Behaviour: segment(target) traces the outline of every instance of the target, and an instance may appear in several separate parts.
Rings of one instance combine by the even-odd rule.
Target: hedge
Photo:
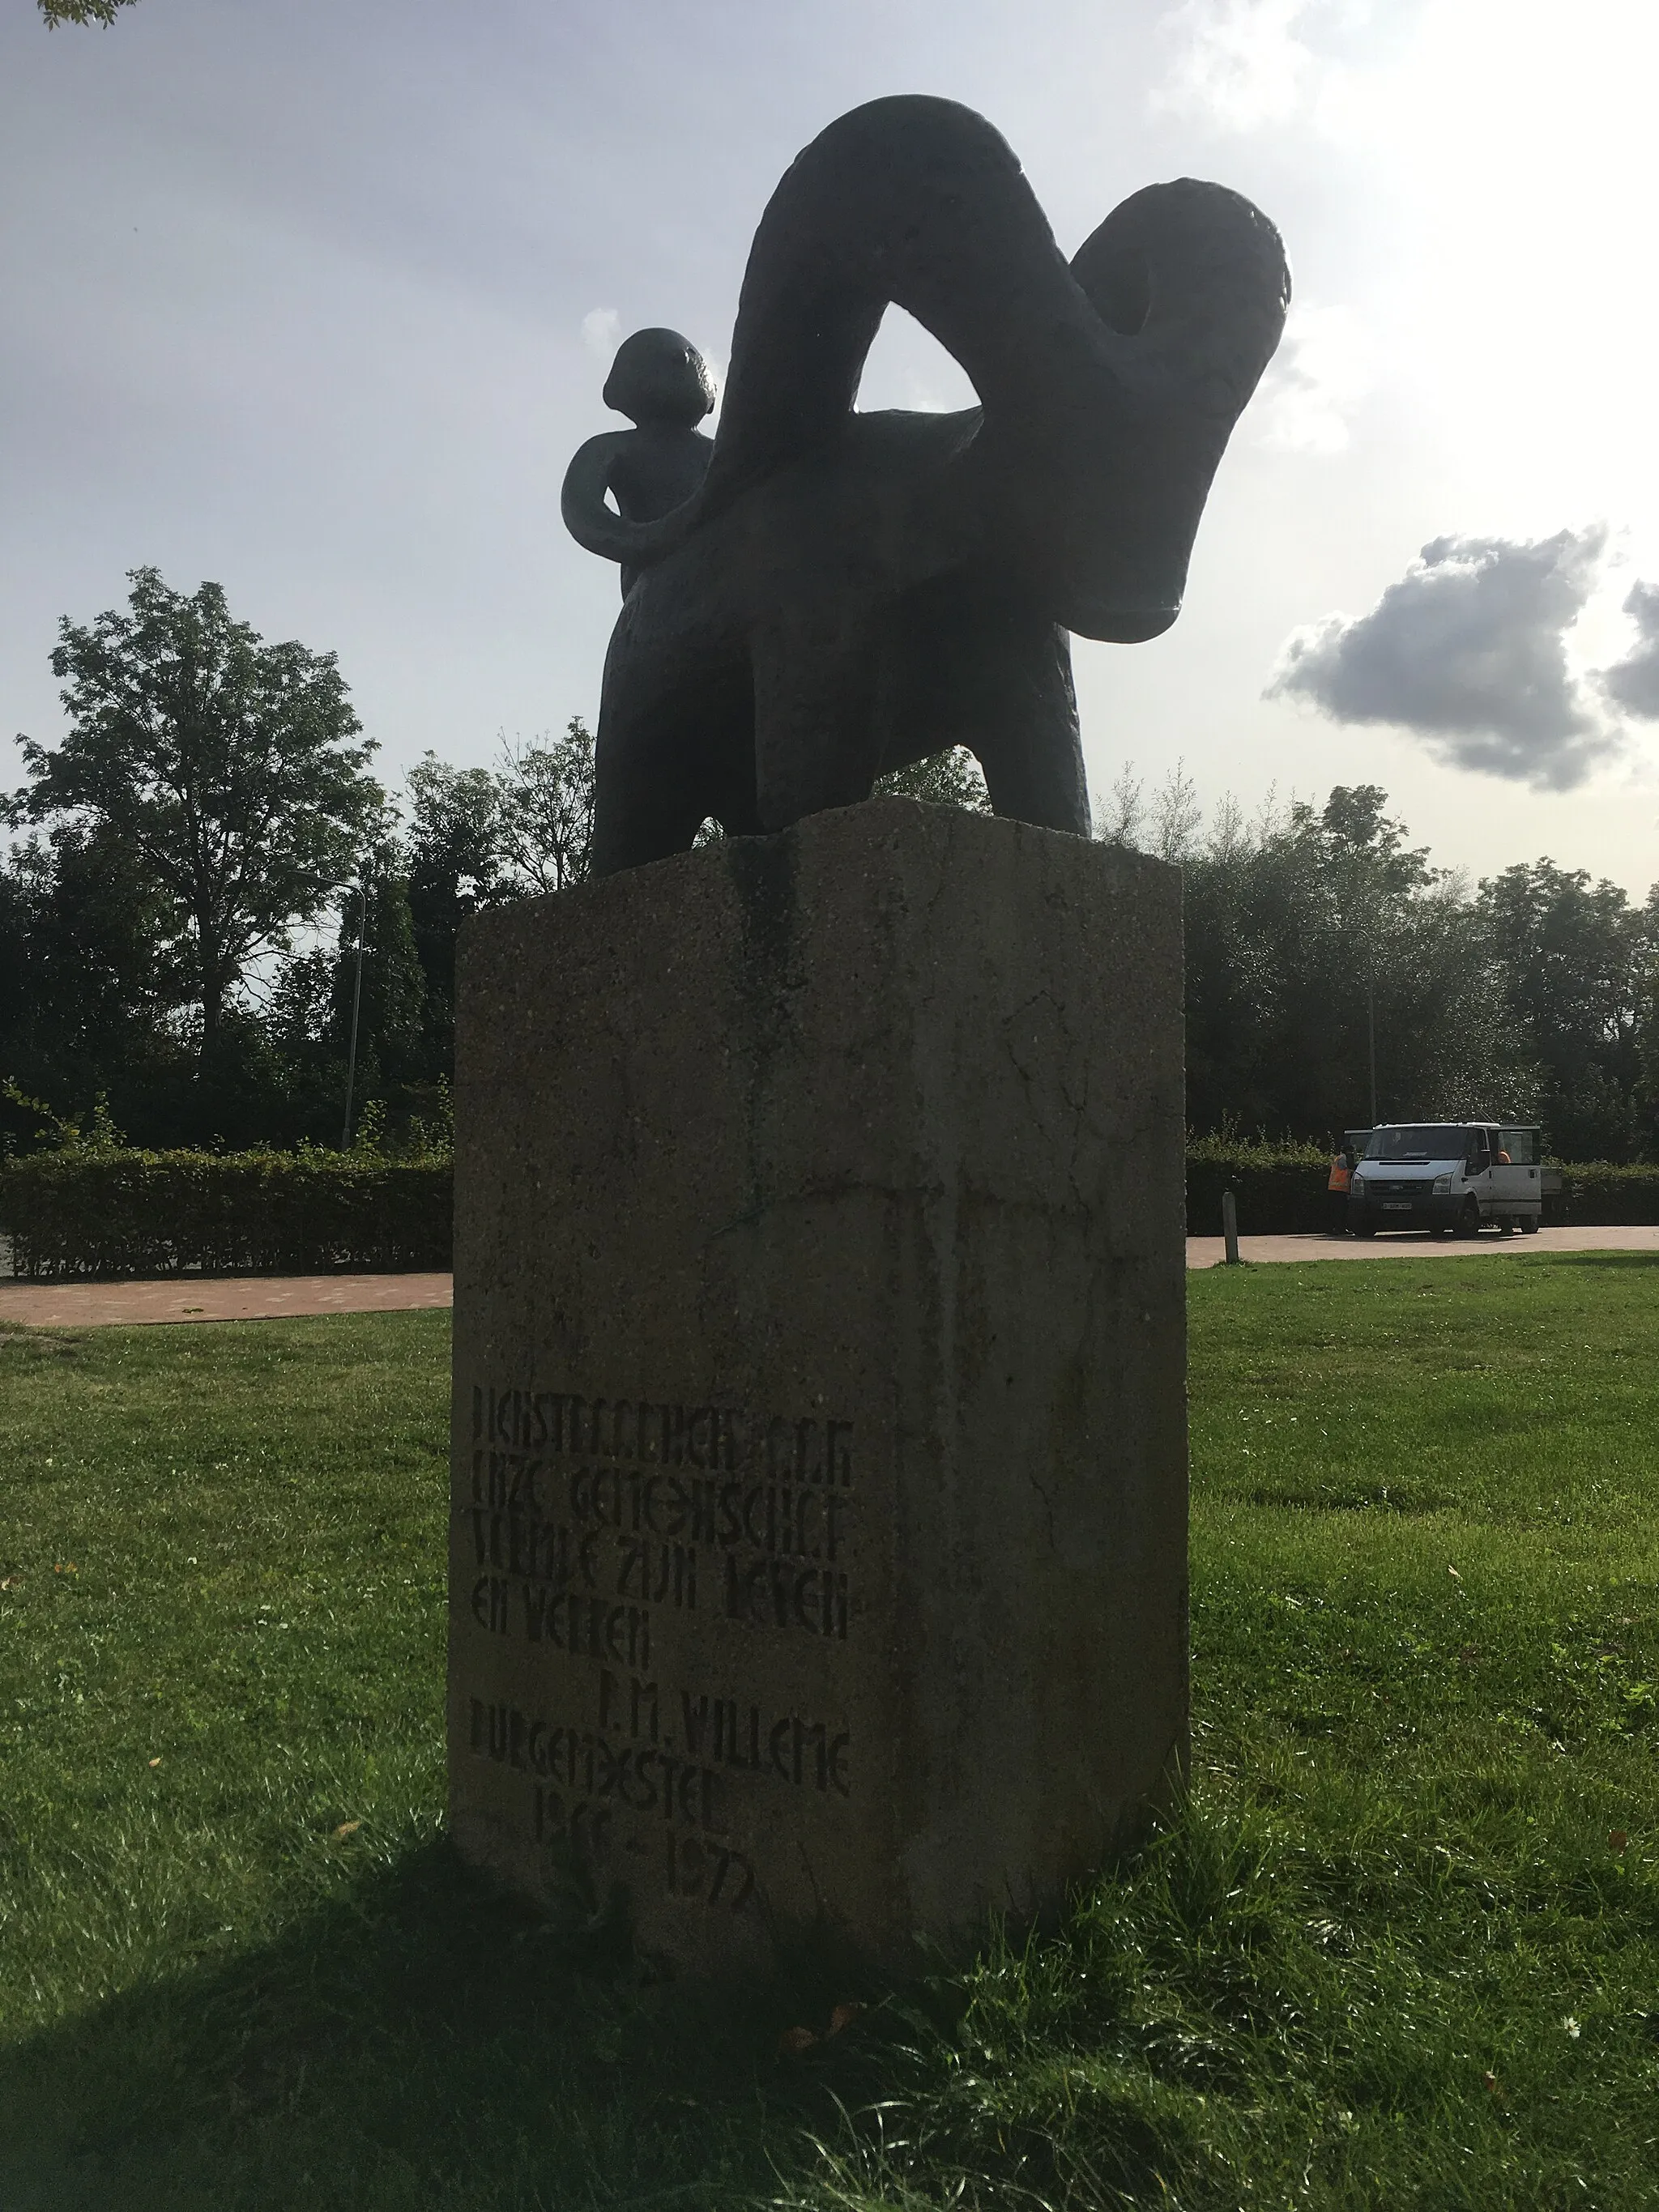
[[[153,1277],[198,1268],[206,1273],[444,1270],[452,1263],[452,1171],[447,1158],[394,1162],[370,1155],[268,1152],[234,1154],[75,1150],[33,1155],[0,1166],[0,1234],[10,1239],[16,1274],[56,1279],[76,1276]]]
[[[1189,1235],[1220,1236],[1222,1191],[1231,1188],[1237,1198],[1238,1227],[1243,1234],[1319,1233],[1327,1228],[1328,1157],[1316,1147],[1230,1146],[1212,1139],[1193,1141],[1187,1162],[1187,1220]],[[1545,1220],[1584,1227],[1659,1224],[1659,1164],[1557,1164],[1564,1185],[1560,1196],[1545,1198]]]
[[[1576,1226],[1643,1225],[1659,1224],[1659,1164],[1622,1165],[1597,1162],[1564,1164],[1565,1218]]]
[[[1314,1146],[1240,1145],[1213,1138],[1190,1140],[1186,1170],[1186,1218],[1189,1235],[1220,1236],[1222,1230],[1222,1194],[1231,1188],[1236,1196],[1239,1231],[1243,1234],[1316,1233],[1328,1227],[1328,1156]]]
[[[15,1273],[35,1278],[151,1277],[197,1269],[208,1273],[443,1270],[451,1266],[453,1179],[447,1156],[396,1162],[371,1154],[150,1152],[80,1149],[37,1154],[0,1166],[0,1235],[10,1238]],[[1223,1190],[1234,1191],[1242,1233],[1316,1233],[1328,1227],[1327,1157],[1315,1146],[1243,1145],[1212,1139],[1193,1140],[1187,1158],[1187,1223],[1191,1234],[1219,1235]],[[1565,1202],[1555,1216],[1583,1226],[1659,1224],[1659,1166],[1566,1165]]]

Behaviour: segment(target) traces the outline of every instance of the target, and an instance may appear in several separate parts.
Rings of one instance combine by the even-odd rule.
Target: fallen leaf
[[[779,2036],[779,2048],[781,2052],[793,2055],[800,2053],[816,2045],[819,2039],[813,2031],[805,2027],[795,2027],[783,2031]]]
[[[1615,1830],[1610,1832],[1607,1841],[1609,1849],[1617,1855],[1623,1854],[1628,1845],[1628,1833],[1622,1830]]]
[[[1485,2085],[1492,2094],[1499,2094],[1499,2083],[1497,2075],[1492,2071],[1486,2071],[1483,2076]]]
[[[1460,1582],[1463,1579],[1455,1566],[1449,1564],[1447,1571],[1450,1577]]]
[[[150,1759],[148,1764],[152,1770],[158,1767],[162,1761],[159,1756]]]
[[[848,2002],[836,2006],[830,2014],[828,2033],[832,2037],[838,2034],[859,2018],[865,2008],[862,2003],[856,2002]]]
[[[8,1589],[21,1586],[20,1577],[13,1577],[0,1578],[0,1589]]]
[[[336,1838],[345,1838],[357,1832],[362,1825],[361,1820],[354,1820],[342,1823],[334,1832]]]

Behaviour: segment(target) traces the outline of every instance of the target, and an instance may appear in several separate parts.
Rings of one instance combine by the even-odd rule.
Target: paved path
[[[1252,1262],[1382,1259],[1439,1259],[1476,1255],[1597,1250],[1659,1252],[1659,1225],[1589,1228],[1545,1228],[1531,1236],[1485,1232],[1473,1239],[1433,1237],[1421,1232],[1383,1233],[1370,1239],[1317,1236],[1240,1236],[1240,1258]],[[1189,1237],[1186,1247],[1188,1269],[1214,1267],[1225,1259],[1222,1237]]]
[[[164,1281],[51,1284],[0,1281],[0,1328],[7,1323],[58,1328],[174,1322],[217,1322],[315,1315],[447,1308],[453,1301],[451,1276],[435,1273],[329,1275],[290,1278],[170,1279]],[[1442,1258],[1581,1250],[1659,1252],[1659,1226],[1544,1230],[1534,1237],[1484,1235],[1476,1240],[1438,1239],[1404,1233],[1361,1240],[1312,1236],[1240,1237],[1241,1257],[1253,1262]],[[1188,1267],[1202,1269],[1222,1263],[1224,1255],[1221,1238],[1188,1239]]]
[[[10,1322],[58,1328],[133,1323],[244,1320],[338,1313],[447,1308],[453,1303],[449,1273],[336,1274],[289,1278],[248,1276],[213,1279],[177,1277],[161,1281],[48,1284],[0,1281],[0,1326]]]

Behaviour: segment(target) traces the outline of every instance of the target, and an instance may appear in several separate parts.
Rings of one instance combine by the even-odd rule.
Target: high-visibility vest
[[[1333,1158],[1328,1184],[1328,1191],[1344,1194],[1350,1189],[1352,1171],[1344,1155],[1339,1154]]]

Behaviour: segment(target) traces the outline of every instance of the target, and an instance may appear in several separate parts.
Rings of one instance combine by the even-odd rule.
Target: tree
[[[1093,806],[1093,835],[1098,842],[1131,850],[1141,850],[1145,842],[1146,806],[1143,780],[1135,776],[1133,763],[1126,761],[1109,793],[1096,793]]]
[[[1543,1109],[1555,1151],[1565,1158],[1628,1159],[1641,1140],[1644,1091],[1642,1019],[1645,984],[1653,947],[1647,915],[1632,908],[1623,889],[1606,880],[1594,884],[1586,871],[1564,871],[1547,858],[1512,866],[1480,885],[1478,906],[1498,989],[1510,1019],[1545,1071]]]
[[[112,25],[118,9],[133,3],[133,0],[38,0],[40,13],[49,28],[55,28],[61,23]]]
[[[968,811],[988,813],[993,810],[978,762],[966,749],[958,745],[877,778],[872,795],[909,797],[932,805],[956,806]]]
[[[1184,762],[1179,758],[1154,799],[1150,848],[1161,859],[1171,864],[1184,866],[1194,854],[1204,817],[1194,784],[1185,772]]]
[[[586,880],[590,873],[595,787],[594,741],[580,716],[569,720],[565,735],[546,744],[504,749],[498,775],[500,845],[502,855],[526,892],[549,893]]]
[[[1638,1096],[1642,1124],[1644,1158],[1659,1157],[1659,884],[1652,887],[1638,922],[1640,952],[1637,1017]]]
[[[486,768],[459,771],[428,751],[410,771],[407,781],[410,825],[406,838],[408,894],[415,943],[425,983],[422,1048],[423,1073],[430,1082],[447,1078],[453,1060],[455,951],[460,925],[471,914],[504,902],[516,893],[503,848],[501,787],[496,775]]]
[[[1234,807],[1223,806],[1208,836],[1200,838],[1178,791],[1153,811],[1156,823],[1185,825],[1188,1121],[1200,1132],[1231,1126],[1320,1139],[1366,1116],[1374,1008],[1379,1113],[1387,1118],[1529,1112],[1536,1096],[1535,1074],[1513,1035],[1494,983],[1480,923],[1459,879],[1433,869],[1386,813],[1386,795],[1375,787],[1336,787],[1320,812],[1304,802],[1245,825]]]
[[[343,901],[333,976],[329,1035],[342,1065],[349,1059],[354,1007],[357,1028],[356,1093],[360,1100],[385,1096],[389,1088],[420,1079],[423,1073],[422,1047],[426,1002],[425,979],[418,955],[404,854],[396,842],[384,841],[363,866],[359,888]],[[361,994],[357,983],[359,943],[362,950]]]
[[[148,1127],[149,1109],[188,1079],[191,1060],[183,1031],[179,975],[161,940],[165,906],[131,849],[106,826],[70,820],[55,825],[49,837],[32,836],[0,860],[0,1077],[17,1080],[67,1119],[84,1117],[107,1092],[123,1127]]]
[[[72,726],[56,750],[21,738],[30,782],[9,804],[12,820],[80,823],[122,848],[160,897],[159,940],[179,969],[199,1015],[202,1064],[216,1054],[228,1008],[256,957],[288,946],[294,927],[314,921],[353,871],[357,853],[384,808],[382,792],[363,770],[370,755],[332,653],[314,654],[295,641],[270,645],[230,616],[222,586],[206,582],[190,598],[169,589],[153,567],[131,571],[130,611],[109,611],[85,627],[64,619],[52,663]]]

